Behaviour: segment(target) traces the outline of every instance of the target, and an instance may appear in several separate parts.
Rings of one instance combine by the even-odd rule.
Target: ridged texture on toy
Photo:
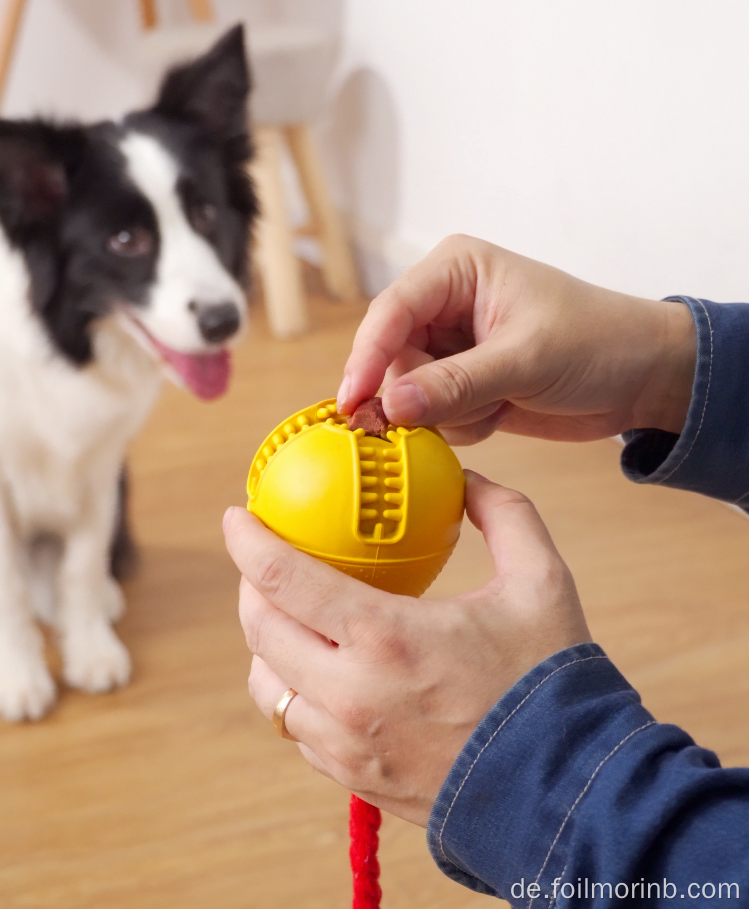
[[[458,540],[464,505],[464,475],[455,454],[436,430],[428,428],[390,428],[386,440],[348,429],[345,417],[337,415],[334,400],[325,401],[292,415],[270,434],[255,456],[248,479],[248,509],[286,541],[355,578],[392,593],[421,596],[440,572]]]

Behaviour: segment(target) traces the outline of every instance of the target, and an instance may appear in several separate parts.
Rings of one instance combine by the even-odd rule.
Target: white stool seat
[[[337,41],[334,35],[311,27],[286,24],[255,26],[248,30],[248,53],[253,79],[251,110],[253,120],[260,125],[284,126],[293,124],[314,122],[322,111],[328,84],[336,61]],[[143,64],[149,70],[160,73],[165,67],[198,55],[220,37],[225,29],[212,23],[192,23],[177,27],[151,29],[142,35]]]
[[[322,111],[329,82],[336,62],[337,42],[333,35],[308,27],[285,25],[273,25],[249,31],[249,52],[252,68],[254,84],[251,107],[254,120],[260,125],[285,125],[314,122]]]

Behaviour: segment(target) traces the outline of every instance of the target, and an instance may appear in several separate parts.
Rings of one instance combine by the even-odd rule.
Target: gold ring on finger
[[[286,712],[291,702],[299,693],[292,688],[289,688],[276,705],[273,712],[273,724],[277,734],[283,738],[296,742],[299,741],[287,731],[285,719]]]

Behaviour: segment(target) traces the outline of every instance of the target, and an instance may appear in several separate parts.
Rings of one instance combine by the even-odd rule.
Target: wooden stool
[[[339,215],[332,201],[310,128],[306,123],[283,127],[257,126],[255,134],[257,157],[253,169],[262,211],[256,234],[258,263],[261,274],[271,328],[278,337],[286,337],[303,332],[308,326],[307,309],[299,262],[293,250],[294,236],[308,236],[316,238],[320,246],[323,279],[327,290],[333,295],[344,300],[355,301],[361,298],[357,275]],[[281,170],[282,143],[287,145],[298,173],[310,214],[310,221],[295,231],[291,228]]]

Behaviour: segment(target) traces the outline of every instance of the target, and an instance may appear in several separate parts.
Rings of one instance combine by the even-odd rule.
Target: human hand
[[[453,235],[438,245],[425,259],[407,271],[373,301],[357,333],[338,396],[338,411],[348,413],[385,383],[383,405],[389,420],[396,425],[439,425],[450,444],[468,444],[492,434],[500,425],[503,431],[560,440],[588,440],[612,436],[632,428],[657,428],[678,433],[682,430],[690,400],[696,360],[696,334],[689,309],[681,303],[646,300],[599,288],[553,268],[473,238]]]
[[[467,514],[484,535],[495,563],[496,577],[481,590],[444,601],[395,596],[370,587],[292,548],[242,508],[229,509],[224,522],[227,547],[242,574],[239,610],[249,649],[255,654],[249,679],[250,693],[267,719],[289,686],[299,692],[287,709],[286,725],[308,763],[369,802],[425,827],[434,801],[456,757],[485,713],[527,671],[555,652],[590,639],[572,578],[533,505],[524,496],[467,472]]]

